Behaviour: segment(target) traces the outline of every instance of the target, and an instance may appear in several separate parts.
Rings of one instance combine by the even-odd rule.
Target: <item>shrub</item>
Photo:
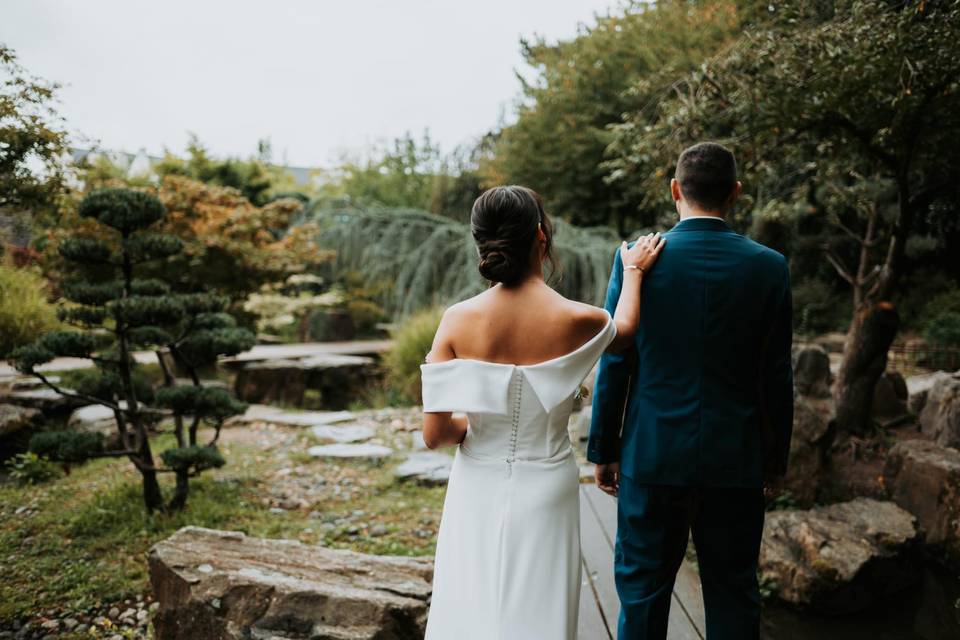
[[[410,316],[402,323],[395,333],[393,347],[386,357],[387,381],[392,390],[401,397],[414,403],[421,402],[420,375],[420,365],[424,363],[426,355],[430,349],[442,316],[442,309],[429,309]]]
[[[960,313],[952,311],[946,311],[930,319],[925,327],[924,336],[929,343],[939,347],[960,347]]]
[[[15,348],[32,342],[45,333],[59,327],[55,306],[48,302],[46,296],[46,282],[39,274],[32,270],[0,265],[0,357],[6,357]]]
[[[55,478],[59,475],[59,470],[55,464],[45,457],[40,456],[33,452],[17,454],[11,459],[7,461],[6,465],[10,471],[11,476],[19,485],[28,485],[39,484]]]
[[[850,316],[851,304],[848,296],[835,293],[828,284],[820,280],[809,279],[796,282],[793,287],[793,313],[795,329],[799,334],[810,335],[819,334],[831,331],[845,331]]]

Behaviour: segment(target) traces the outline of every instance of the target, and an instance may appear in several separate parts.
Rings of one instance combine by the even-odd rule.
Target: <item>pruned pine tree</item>
[[[318,245],[338,251],[332,268],[340,272],[352,271],[362,274],[368,284],[387,284],[381,304],[389,314],[404,316],[427,307],[452,303],[480,292],[488,285],[477,271],[477,252],[468,224],[418,210],[406,209],[320,209],[312,215],[321,228]],[[558,291],[567,297],[595,304],[602,302],[615,250],[619,244],[619,237],[609,228],[580,228],[555,218],[555,253],[560,268],[548,279]]]
[[[13,359],[19,371],[35,376],[57,393],[109,407],[116,418],[119,448],[108,448],[102,435],[64,431],[40,433],[31,440],[30,449],[65,464],[77,464],[96,457],[128,457],[142,476],[144,501],[148,511],[181,509],[186,503],[190,479],[206,469],[223,466],[225,461],[215,446],[224,420],[246,409],[224,390],[202,386],[196,370],[223,355],[232,355],[252,347],[254,335],[237,327],[234,319],[223,311],[229,301],[221,296],[204,293],[174,293],[163,280],[136,278],[138,267],[174,256],[183,248],[178,238],[148,230],[166,214],[163,205],[153,195],[125,189],[102,189],[89,193],[79,205],[79,215],[94,220],[111,231],[103,234],[104,240],[76,235],[63,242],[58,251],[76,267],[73,279],[64,283],[63,292],[68,303],[60,309],[61,318],[78,330],[49,332],[37,342],[14,351]],[[83,377],[75,390],[62,388],[36,368],[58,356],[91,358],[97,368]],[[161,453],[162,466],[156,463],[149,439],[154,427],[166,413],[172,413],[177,446]],[[155,349],[164,368],[164,385],[155,391],[140,371],[132,352],[137,349]],[[190,374],[191,384],[178,386],[165,361],[167,353]],[[160,473],[176,474],[176,490],[169,502],[165,502],[158,479]],[[203,422],[212,426],[215,432],[210,442],[200,443],[197,430]]]

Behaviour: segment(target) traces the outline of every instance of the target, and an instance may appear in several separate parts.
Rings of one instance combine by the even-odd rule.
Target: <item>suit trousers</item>
[[[758,640],[761,603],[757,573],[758,557],[763,527],[765,507],[762,489],[661,486],[637,483],[621,475],[618,505],[618,528],[615,552],[615,581],[621,604],[618,640],[666,640],[672,593],[677,572],[683,561],[691,532],[696,551],[705,607],[707,640]]]

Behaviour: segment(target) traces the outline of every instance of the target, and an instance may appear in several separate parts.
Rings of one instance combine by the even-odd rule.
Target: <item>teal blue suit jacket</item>
[[[792,429],[793,407],[791,297],[788,266],[782,255],[734,232],[722,219],[695,218],[682,221],[665,234],[667,242],[656,264],[643,278],[640,321],[632,349],[602,356],[595,385],[587,459],[596,463],[620,462],[621,474],[639,483],[676,486],[760,487],[765,479],[785,473]],[[622,286],[623,264],[617,251],[604,306],[613,314]]]

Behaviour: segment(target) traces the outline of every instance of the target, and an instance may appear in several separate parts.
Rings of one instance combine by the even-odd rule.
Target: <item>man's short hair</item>
[[[712,142],[703,142],[694,145],[683,151],[678,160],[675,175],[684,198],[704,211],[725,213],[728,205],[728,201],[737,181],[736,161],[732,152],[722,145]]]

